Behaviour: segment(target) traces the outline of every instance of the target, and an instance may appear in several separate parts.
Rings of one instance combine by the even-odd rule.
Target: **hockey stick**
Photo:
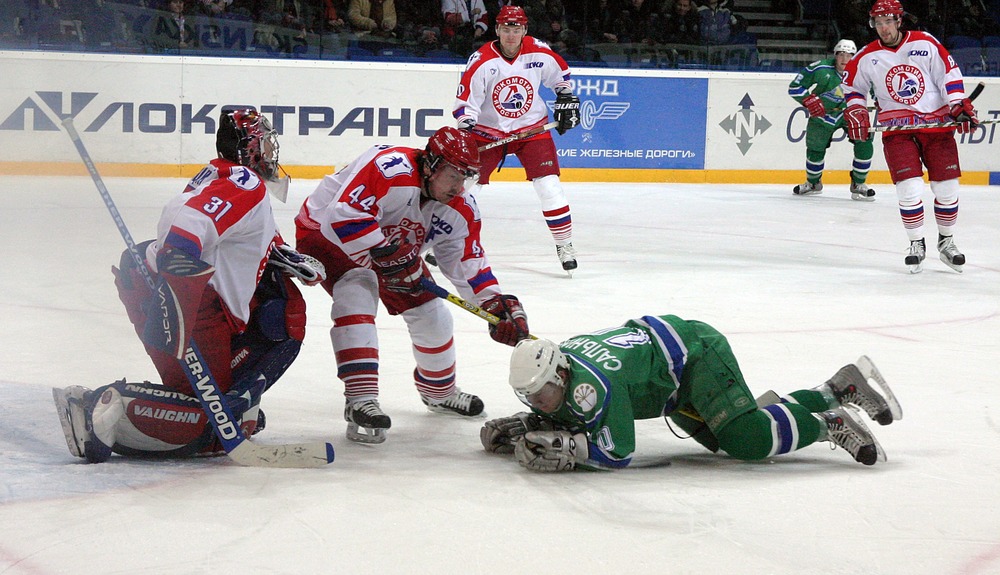
[[[877,126],[869,128],[869,132],[888,132],[936,128],[956,127],[965,124],[965,122],[958,122],[950,121],[948,122],[943,122],[923,124],[892,126]],[[977,122],[976,126],[981,125],[995,124],[1000,123],[1000,119],[990,119]]]
[[[537,127],[530,130],[509,136],[489,143],[479,147],[480,152],[484,151],[534,136],[555,128],[558,126],[558,122],[551,122],[541,126]]]
[[[315,443],[272,445],[256,445],[243,435],[225,399],[195,343],[191,341],[179,362],[200,402],[215,433],[228,456],[238,464],[247,466],[307,468],[324,466],[334,461],[334,449],[331,443]],[[138,252],[134,241],[79,135],[74,126],[72,117],[67,116],[62,123],[76,148],[127,246],[134,263],[150,289],[155,291],[155,284],[143,258]]]
[[[452,294],[437,284],[427,277],[421,277],[421,284],[422,287],[436,296],[446,300],[479,317],[494,325],[499,324],[502,320],[495,315],[456,295]],[[530,339],[538,339],[536,336],[529,334]]]
[[[978,97],[985,87],[985,82],[979,82],[969,96],[968,95],[970,101],[974,101]],[[831,112],[842,112],[846,110],[846,107],[839,108],[835,108],[829,111]],[[867,106],[867,111],[872,111],[878,109],[874,106]]]
[[[876,126],[869,128],[869,132],[886,132],[910,130],[929,128],[952,127],[956,127],[966,122],[940,122],[938,123],[920,124],[905,126]],[[968,97],[970,101],[975,101],[985,88],[985,82],[979,82]],[[997,120],[984,120],[977,123],[977,125],[982,124],[990,124],[997,123]]]

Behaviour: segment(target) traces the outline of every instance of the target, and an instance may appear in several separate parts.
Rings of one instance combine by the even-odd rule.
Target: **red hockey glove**
[[[489,326],[490,336],[497,342],[511,346],[515,346],[518,341],[529,337],[529,332],[526,315],[517,297],[510,295],[497,295],[483,302],[483,309],[496,316],[501,320],[498,324]]]
[[[848,136],[851,141],[867,141],[870,137],[869,130],[871,126],[868,111],[864,106],[851,106],[846,111],[844,115],[846,120]]]
[[[383,281],[386,289],[393,292],[414,294],[423,291],[419,280],[423,274],[423,262],[419,255],[419,247],[404,240],[402,244],[389,244],[384,246],[372,248],[370,252],[372,258],[373,268]]]
[[[955,129],[959,134],[970,133],[979,122],[976,111],[973,106],[970,98],[965,98],[960,102],[952,105],[950,111],[953,121],[962,123]]]
[[[806,107],[811,117],[822,117],[827,114],[821,99],[815,95],[810,95],[802,101],[802,105]]]

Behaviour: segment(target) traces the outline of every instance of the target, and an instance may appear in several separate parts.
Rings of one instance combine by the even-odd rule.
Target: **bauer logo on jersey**
[[[531,107],[534,97],[533,87],[527,79],[517,76],[504,79],[497,83],[493,90],[492,99],[495,108],[498,114],[506,118],[517,118],[525,114]]]
[[[413,173],[413,167],[404,153],[396,151],[388,153],[377,158],[375,162],[378,168],[385,178],[390,179],[400,175],[409,175]]]
[[[583,412],[588,412],[595,408],[597,404],[597,393],[595,388],[589,383],[584,383],[575,387],[573,391],[573,398],[575,403],[581,408]]]
[[[896,65],[888,71],[885,77],[887,91],[892,99],[905,105],[914,105],[924,94],[926,84],[920,69],[913,65]]]

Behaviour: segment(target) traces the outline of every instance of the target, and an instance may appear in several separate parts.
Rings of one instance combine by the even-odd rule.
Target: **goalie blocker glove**
[[[560,135],[579,125],[580,121],[580,102],[579,98],[571,93],[566,92],[558,93],[554,108],[554,119],[558,124],[556,129]]]
[[[419,254],[419,247],[404,240],[401,244],[390,244],[372,248],[370,252],[374,269],[382,279],[386,289],[393,292],[414,294],[423,290],[420,280],[423,274],[423,264]]]
[[[490,324],[489,331],[491,338],[500,343],[514,347],[521,340],[530,337],[526,315],[517,297],[512,295],[503,294],[494,296],[483,303],[482,308],[502,320],[497,324]]]

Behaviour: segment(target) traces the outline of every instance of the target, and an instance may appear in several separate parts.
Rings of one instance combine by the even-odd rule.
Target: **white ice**
[[[937,260],[931,194],[925,194],[929,254],[923,273],[911,276],[902,262],[907,243],[891,185],[879,185],[876,203],[851,202],[846,186],[828,185],[821,197],[792,197],[790,186],[569,184],[580,267],[571,280],[561,271],[530,184],[496,183],[480,195],[486,249],[503,288],[523,300],[534,334],[558,340],[648,314],[671,313],[708,322],[729,336],[753,392],[785,392],[817,385],[864,353],[877,363],[902,403],[905,418],[885,428],[872,424],[889,461],[868,468],[824,443],[760,463],[742,463],[673,436],[662,420],[639,421],[635,464],[620,472],[546,475],[524,471],[511,458],[486,454],[477,437],[484,419],[465,420],[427,413],[411,383],[412,359],[402,320],[379,314],[382,354],[382,405],[394,420],[387,442],[379,446],[354,445],[344,438],[343,400],[328,336],[329,300],[319,288],[305,290],[309,308],[308,334],[299,359],[264,399],[268,427],[255,441],[267,443],[331,440],[337,461],[320,471],[240,468],[225,457],[171,462],[134,461],[116,456],[107,464],[87,465],[68,454],[50,397],[50,387],[78,384],[94,388],[120,378],[156,379],[117,298],[110,271],[124,246],[92,182],[87,177],[43,178],[3,177],[0,240],[4,254],[0,276],[0,480],[0,574],[67,573],[426,573],[430,574],[565,573],[983,574],[1000,572],[1000,415],[996,412],[1000,377],[1000,199],[997,188],[963,186],[956,241],[970,261],[960,275]],[[509,349],[488,339],[486,322],[450,304],[455,318],[459,386],[482,397],[492,418],[523,409],[505,382]],[[178,180],[108,178],[108,187],[137,241],[152,236],[161,205],[185,184]],[[297,181],[276,216],[287,236],[293,236],[292,217],[315,182]]]

